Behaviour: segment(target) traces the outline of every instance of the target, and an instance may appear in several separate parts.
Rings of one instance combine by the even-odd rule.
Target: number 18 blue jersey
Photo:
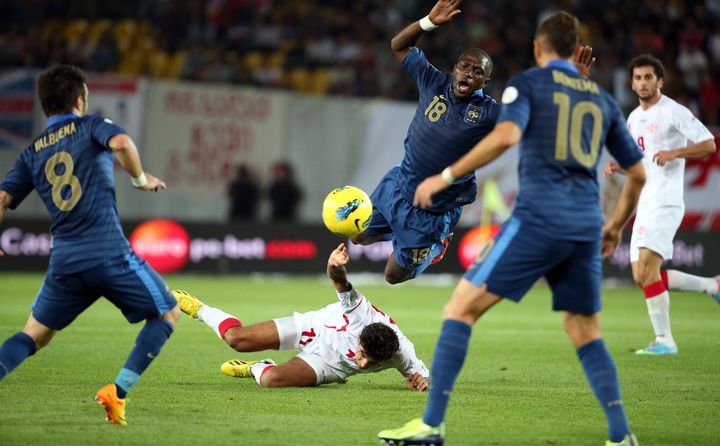
[[[13,196],[11,208],[16,208],[34,188],[39,194],[52,220],[53,247],[51,252],[50,267],[67,274],[91,268],[110,258],[130,253],[129,244],[122,230],[116,205],[113,169],[113,156],[107,145],[111,136],[127,133],[108,119],[98,116],[79,117],[73,114],[51,116],[44,131],[22,152],[0,188]]]
[[[556,239],[587,241],[598,239],[603,221],[599,198],[599,188],[597,180],[597,165],[604,145],[623,168],[629,167],[641,160],[643,155],[629,134],[619,107],[612,97],[593,81],[583,79],[569,62],[553,61],[547,67],[527,70],[512,77],[503,94],[503,106],[497,122],[512,121],[524,132],[519,147],[519,190],[513,215],[525,222],[535,225],[547,235]]]

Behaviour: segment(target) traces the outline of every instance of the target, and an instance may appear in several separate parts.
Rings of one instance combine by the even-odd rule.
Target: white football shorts
[[[300,358],[304,361],[315,371],[317,385],[342,381],[348,376],[341,371],[330,366],[320,354],[302,351],[304,346],[301,342],[312,341],[312,337],[308,335],[312,326],[312,312],[304,313],[299,313],[295,312],[294,316],[274,319],[278,331],[280,343],[279,350],[288,350],[295,349],[300,351],[296,357]]]
[[[636,262],[639,258],[639,248],[646,248],[658,254],[666,261],[672,259],[673,249],[673,240],[684,216],[684,207],[670,206],[663,206],[644,211],[639,211],[633,225],[630,247],[630,258],[631,262]]]

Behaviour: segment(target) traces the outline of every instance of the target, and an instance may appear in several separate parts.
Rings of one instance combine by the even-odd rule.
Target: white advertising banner
[[[144,132],[145,114],[145,94],[146,82],[141,79],[129,77],[95,74],[90,74],[87,83],[89,92],[88,109],[89,114],[98,114],[110,119],[125,129],[133,140],[137,142],[142,141]]]
[[[245,163],[260,172],[265,172],[272,162],[281,158],[281,149],[283,138],[283,97],[258,90],[224,86],[170,82],[151,82],[147,96],[147,132],[141,152],[144,168],[167,182],[167,189],[161,193],[139,196],[130,187],[118,188],[118,198],[122,214],[126,218],[138,217],[142,218],[170,216],[184,220],[225,221],[229,202],[225,193],[227,183],[231,180],[237,163]]]

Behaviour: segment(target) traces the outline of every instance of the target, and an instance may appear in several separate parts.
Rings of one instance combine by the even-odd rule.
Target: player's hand
[[[590,75],[591,70],[596,61],[596,57],[592,57],[592,47],[588,45],[578,45],[575,50],[573,62],[578,71],[586,80]]]
[[[424,391],[428,390],[429,386],[428,380],[424,377],[417,373],[412,373],[407,375],[406,379],[408,386],[410,390]]]
[[[449,22],[457,15],[460,14],[461,10],[457,9],[462,0],[439,0],[434,6],[428,15],[431,22],[436,25],[440,26]]]
[[[0,249],[0,256],[4,256],[5,255],[3,251]]]
[[[606,165],[603,171],[603,176],[611,176],[616,173],[620,171],[620,167],[618,163],[613,161],[609,161]]]
[[[423,182],[419,184],[415,192],[413,203],[414,206],[420,206],[424,208],[428,208],[432,206],[432,196],[448,187],[450,185],[439,174],[434,176],[426,178]]]
[[[615,251],[620,242],[622,229],[613,228],[607,224],[603,226],[602,231],[603,235],[601,251],[602,257],[604,259],[612,255]]]
[[[166,184],[161,180],[150,174],[146,172],[145,173],[147,179],[147,183],[144,186],[136,188],[143,191],[151,191],[155,192],[166,189]]]
[[[660,151],[656,153],[653,157],[653,161],[658,165],[662,167],[668,162],[677,159],[678,155],[672,150],[667,150],[665,151]]]
[[[344,243],[340,243],[339,245],[331,254],[328,261],[328,266],[334,268],[339,268],[344,266],[349,263],[349,256],[347,248]]]

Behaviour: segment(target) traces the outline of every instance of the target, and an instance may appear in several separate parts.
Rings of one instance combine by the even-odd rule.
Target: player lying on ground
[[[349,260],[346,246],[341,243],[329,256],[327,273],[337,292],[339,301],[318,310],[245,326],[232,315],[204,304],[184,291],[173,291],[183,312],[211,327],[217,335],[237,352],[254,352],[272,349],[279,350],[298,349],[300,353],[286,363],[277,365],[271,360],[252,361],[232,360],[223,364],[221,368],[226,375],[240,377],[253,377],[262,387],[303,387],[343,381],[349,376],[359,373],[373,373],[393,367],[405,376],[409,389],[423,391],[428,389],[428,371],[423,362],[417,358],[413,345],[401,332],[394,320],[374,306],[348,282],[345,267]]]
[[[661,61],[649,55],[640,55],[632,60],[629,67],[632,89],[638,97],[639,105],[627,118],[627,127],[644,154],[643,163],[647,176],[647,182],[640,196],[630,244],[630,256],[633,278],[644,293],[649,316],[655,333],[655,339],[645,348],[637,350],[635,354],[652,355],[668,355],[677,354],[678,350],[671,331],[669,289],[703,292],[711,296],[720,303],[720,281],[716,278],[699,277],[675,270],[661,270],[662,264],[672,258],[674,237],[683,219],[685,207],[683,200],[685,160],[702,158],[715,152],[716,147],[712,133],[686,108],[661,92],[664,82],[664,68]],[[605,175],[624,172],[616,162],[609,162],[605,168]]]

